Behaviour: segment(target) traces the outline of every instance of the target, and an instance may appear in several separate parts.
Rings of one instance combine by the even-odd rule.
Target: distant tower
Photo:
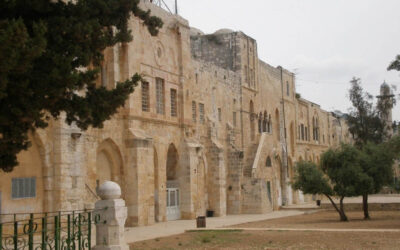
[[[381,85],[380,90],[380,95],[376,97],[380,99],[380,100],[384,106],[388,105],[390,108],[385,112],[381,114],[381,119],[385,121],[385,126],[386,134],[388,138],[392,137],[393,133],[392,122],[392,113],[393,103],[392,99],[394,96],[389,85],[385,82]]]

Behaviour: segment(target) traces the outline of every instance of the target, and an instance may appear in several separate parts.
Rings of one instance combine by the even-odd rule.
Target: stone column
[[[116,182],[106,181],[97,189],[97,193],[101,200],[95,203],[95,216],[99,214],[101,222],[96,225],[96,245],[93,249],[98,250],[128,250],[129,248],[124,239],[124,226],[127,216],[127,208],[123,199],[120,199],[121,195],[121,188]]]

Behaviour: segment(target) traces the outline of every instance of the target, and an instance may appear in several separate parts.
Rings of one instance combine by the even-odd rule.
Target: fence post
[[[97,192],[101,200],[96,202],[94,216],[100,217],[100,221],[96,225],[96,245],[93,249],[98,250],[128,250],[129,248],[125,241],[124,234],[124,226],[127,216],[127,208],[123,199],[120,199],[121,195],[121,191],[120,187],[116,182],[107,181],[98,188]]]

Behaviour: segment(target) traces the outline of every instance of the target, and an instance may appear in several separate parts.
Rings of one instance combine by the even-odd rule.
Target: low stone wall
[[[369,206],[369,211],[388,211],[399,210],[400,212],[400,203],[370,203]],[[353,211],[362,210],[362,203],[345,203],[344,205],[345,211]],[[323,209],[334,210],[334,208],[331,203],[322,203],[320,207]]]

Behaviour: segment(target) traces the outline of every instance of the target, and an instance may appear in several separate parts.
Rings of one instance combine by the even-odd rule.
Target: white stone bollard
[[[128,250],[129,248],[125,241],[124,234],[124,227],[127,216],[127,208],[123,199],[121,199],[121,188],[116,182],[107,181],[98,187],[97,193],[101,200],[95,203],[95,216],[100,215],[100,222],[96,226],[96,243],[95,250]]]

